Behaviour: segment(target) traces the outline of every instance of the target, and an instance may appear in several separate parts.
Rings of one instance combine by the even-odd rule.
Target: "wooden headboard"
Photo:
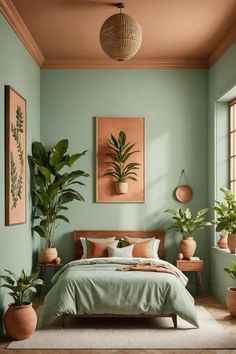
[[[81,259],[83,252],[82,245],[80,239],[81,237],[88,238],[103,238],[111,236],[116,237],[116,239],[120,239],[125,236],[132,237],[138,237],[147,238],[154,237],[160,239],[160,243],[158,251],[158,255],[160,259],[164,259],[164,246],[165,230],[75,230],[73,231],[74,247],[74,259]]]

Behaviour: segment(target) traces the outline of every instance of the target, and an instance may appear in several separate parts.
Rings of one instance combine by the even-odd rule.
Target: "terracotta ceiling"
[[[135,57],[126,62],[119,63],[107,57],[102,50],[99,41],[99,31],[104,21],[119,10],[113,5],[118,1],[109,0],[0,0],[1,11],[13,27],[40,66],[45,67],[84,67],[89,66],[100,67],[139,67],[207,67],[216,60],[223,51],[236,40],[236,0],[125,0],[125,12],[137,19],[141,26],[143,35],[142,45]]]

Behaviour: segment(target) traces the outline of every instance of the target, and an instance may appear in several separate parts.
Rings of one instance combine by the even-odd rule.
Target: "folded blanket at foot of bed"
[[[172,274],[176,276],[177,277],[179,277],[179,274],[173,269],[165,265],[158,264],[154,264],[149,262],[149,263],[138,264],[121,267],[116,269],[118,271],[139,271],[158,272],[164,272]]]

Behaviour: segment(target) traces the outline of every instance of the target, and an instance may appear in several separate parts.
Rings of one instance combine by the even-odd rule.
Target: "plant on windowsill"
[[[230,313],[233,317],[236,317],[236,287],[230,287],[227,289],[226,300],[227,307]],[[224,268],[224,270],[232,279],[236,280],[236,261],[232,261],[229,266],[228,268]]]
[[[55,234],[55,230],[58,225],[57,222],[62,221],[69,223],[69,219],[63,215],[64,211],[68,210],[67,204],[72,201],[84,201],[83,196],[73,187],[84,185],[80,180],[81,177],[88,177],[88,174],[81,170],[71,170],[71,167],[80,157],[85,155],[87,151],[70,155],[67,152],[69,143],[67,139],[62,139],[47,152],[41,142],[33,142],[32,147],[32,155],[29,160],[32,162],[34,179],[33,198],[33,219],[39,220],[39,224],[34,226],[33,230],[37,232],[45,241],[45,247],[41,251],[41,262],[44,263],[58,262],[57,251],[53,246],[53,241]]]
[[[180,253],[183,255],[183,259],[188,259],[193,256],[196,249],[196,243],[193,237],[195,232],[200,229],[203,229],[208,226],[210,226],[213,224],[211,222],[206,220],[204,216],[209,209],[207,208],[201,209],[197,211],[195,215],[192,214],[189,208],[185,210],[180,208],[175,209],[167,209],[164,211],[173,215],[171,220],[174,220],[174,224],[169,227],[174,229],[179,232],[184,236],[180,242]]]
[[[14,302],[10,304],[7,310],[4,315],[4,326],[7,334],[10,338],[18,340],[26,339],[32,334],[36,327],[37,321],[37,317],[35,311],[32,306],[32,302],[28,299],[30,292],[36,292],[36,285],[43,285],[43,280],[38,277],[38,273],[32,273],[27,276],[24,270],[22,270],[20,275],[18,276],[9,270],[5,269],[8,275],[1,275],[0,278],[4,280],[5,284],[0,285],[0,287],[4,287],[10,290],[9,295],[13,298]]]
[[[212,222],[217,225],[216,228],[216,232],[225,231],[228,233],[228,241],[227,241],[230,252],[234,254],[236,253],[236,201],[233,195],[229,189],[225,188],[220,188],[220,189],[223,194],[223,198],[225,199],[221,202],[217,201],[215,201],[215,206],[214,204],[213,210],[215,210],[217,214],[217,218]]]
[[[117,140],[112,134],[108,141],[107,145],[110,151],[104,155],[112,159],[109,161],[105,162],[110,166],[105,172],[104,176],[111,176],[116,184],[116,192],[119,194],[124,194],[128,192],[128,185],[127,180],[137,181],[137,175],[136,170],[139,170],[140,163],[136,162],[128,162],[128,159],[135,153],[140,152],[137,150],[133,151],[135,144],[131,144],[131,142],[126,142],[126,135],[124,131],[120,131]]]

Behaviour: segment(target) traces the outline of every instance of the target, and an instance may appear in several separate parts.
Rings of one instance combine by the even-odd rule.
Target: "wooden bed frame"
[[[76,230],[73,231],[74,249],[74,259],[81,259],[83,252],[82,246],[80,238],[82,237],[87,238],[102,238],[114,236],[117,239],[121,239],[125,236],[132,237],[147,238],[154,237],[160,239],[160,243],[158,251],[158,255],[160,259],[164,259],[164,244],[165,232],[162,230]],[[177,315],[175,314],[161,315],[163,314],[153,315],[146,314],[134,315],[119,315],[107,314],[101,315],[91,314],[87,315],[85,314],[83,315],[78,315],[78,317],[171,317],[173,322],[174,328],[177,328]],[[66,319],[67,315],[66,313],[63,317],[63,324]]]
[[[147,238],[154,237],[160,239],[160,243],[158,251],[158,255],[160,259],[164,259],[164,245],[165,231],[161,230],[105,230],[73,230],[74,250],[74,259],[81,259],[83,252],[82,245],[80,239],[81,237],[88,238],[102,238],[114,236],[117,239],[121,239],[125,236],[132,237]]]

